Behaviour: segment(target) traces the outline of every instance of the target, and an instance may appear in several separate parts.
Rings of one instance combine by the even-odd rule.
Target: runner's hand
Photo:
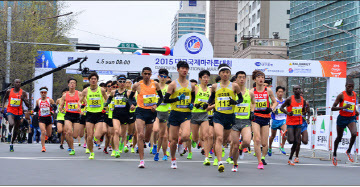
[[[135,106],[133,105],[131,105],[130,110],[134,110],[135,108]]]
[[[293,116],[293,112],[292,111],[288,113],[288,116]]]
[[[267,108],[266,108],[265,112],[268,114],[272,112],[273,110],[269,107]]]
[[[230,97],[229,98],[230,105],[237,105],[238,103]]]
[[[184,100],[185,98],[185,94],[181,94],[181,95],[177,97],[178,101]]]
[[[151,107],[151,111],[154,112],[156,112],[157,105],[152,105]]]
[[[250,118],[248,118],[252,121],[255,121],[255,117],[254,112],[250,112]]]
[[[81,108],[78,107],[77,110],[77,112],[81,112]]]
[[[347,109],[351,107],[351,105],[349,104],[347,104],[342,108]]]
[[[201,108],[201,106],[198,102],[198,104],[195,104],[195,108],[199,108],[197,109]]]
[[[191,102],[188,106],[189,109],[192,110],[194,106],[193,105]]]
[[[307,124],[310,124],[310,120],[308,119],[306,120]]]
[[[206,103],[204,103],[202,107],[203,107],[204,111],[205,110],[208,108],[208,104]],[[207,111],[209,111],[208,109]]]

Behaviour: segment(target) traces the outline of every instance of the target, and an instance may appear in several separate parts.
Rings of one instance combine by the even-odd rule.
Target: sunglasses
[[[162,78],[167,78],[169,76],[165,75],[158,75]]]
[[[40,94],[46,94],[48,92],[40,92]]]
[[[118,80],[119,83],[126,83],[126,81],[124,80]]]
[[[112,88],[118,88],[118,86],[112,86]]]
[[[111,85],[107,85],[107,87],[111,87]]]
[[[144,73],[144,75],[151,75],[151,73]]]

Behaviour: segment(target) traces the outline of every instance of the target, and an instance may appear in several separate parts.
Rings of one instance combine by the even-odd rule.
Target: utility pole
[[[6,55],[6,68],[5,83],[8,84],[10,83],[10,62],[11,48],[11,17],[11,7],[8,7],[7,28],[7,41],[10,41],[10,42],[7,42]]]

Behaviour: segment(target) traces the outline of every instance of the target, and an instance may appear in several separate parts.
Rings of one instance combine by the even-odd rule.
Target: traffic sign
[[[119,43],[121,44],[117,47],[132,48],[140,48],[134,43]],[[136,51],[136,49],[119,49],[119,51],[124,52],[132,52],[132,53]]]

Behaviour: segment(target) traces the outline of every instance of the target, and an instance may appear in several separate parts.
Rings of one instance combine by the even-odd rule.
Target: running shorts
[[[235,119],[235,125],[233,125],[231,129],[235,131],[237,131],[241,132],[243,128],[247,127],[251,127],[251,121],[248,119]]]
[[[215,110],[213,117],[213,121],[214,123],[218,123],[222,125],[223,126],[225,130],[229,130],[231,129],[233,124],[235,124],[235,114],[226,114],[220,113],[216,111]]]
[[[286,120],[273,120],[272,123],[271,128],[272,130],[276,130],[279,129],[280,130],[283,125],[286,124]]]
[[[74,113],[66,112],[65,115],[64,119],[72,122],[73,123],[80,123],[80,114],[78,113]]]
[[[91,124],[96,124],[100,122],[104,122],[104,114],[101,112],[95,113],[91,112],[87,112],[86,117],[86,122],[93,123]]]
[[[147,124],[152,124],[155,120],[157,114],[156,111],[154,112],[151,111],[151,109],[145,109],[138,107],[137,107],[135,112],[136,118],[136,119],[140,119],[146,122],[144,123]]]
[[[347,117],[339,115],[338,114],[337,121],[337,126],[341,127],[342,128],[346,128],[350,123],[355,122],[356,122],[356,116]]]
[[[169,117],[169,113],[167,112],[163,112],[157,111],[157,118],[158,118],[160,123],[164,123],[168,122]]]
[[[173,109],[170,113],[169,118],[169,122],[168,120],[169,125],[175,126],[179,126],[184,122],[191,119],[191,112],[185,112],[173,111]]]
[[[203,122],[208,121],[208,113],[206,112],[195,112],[197,113],[192,113],[191,118],[191,124],[194,124],[201,125]]]
[[[254,122],[260,125],[260,127],[269,125],[270,121],[270,118],[265,118],[257,116],[255,116],[255,121]]]
[[[39,123],[43,123],[47,126],[51,124],[52,124],[52,120],[51,116],[45,117],[38,116],[40,117],[37,119],[39,119]]]

